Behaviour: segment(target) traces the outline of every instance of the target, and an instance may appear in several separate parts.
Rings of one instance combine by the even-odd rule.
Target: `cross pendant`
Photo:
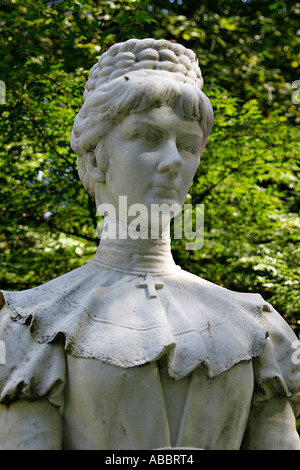
[[[138,282],[137,286],[143,288],[147,288],[149,297],[152,298],[157,298],[156,288],[157,289],[161,289],[164,287],[164,283],[161,281],[154,281],[153,276],[152,278],[151,274],[147,274],[144,280]]]

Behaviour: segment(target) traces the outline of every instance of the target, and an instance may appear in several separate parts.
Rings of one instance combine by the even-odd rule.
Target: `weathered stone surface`
[[[70,144],[78,156],[79,175],[87,191],[95,198],[99,212],[105,216],[100,245],[94,258],[86,265],[36,288],[19,292],[3,292],[0,297],[0,339],[5,345],[5,361],[0,362],[0,449],[299,449],[299,438],[295,426],[295,415],[299,413],[300,367],[292,361],[295,335],[279,314],[257,294],[237,293],[213,284],[181,269],[174,262],[170,247],[170,220],[180,209],[184,202],[212,126],[213,116],[211,105],[202,91],[203,81],[195,54],[181,45],[163,41],[133,39],[112,47],[92,69],[84,94],[84,103],[75,120]],[[164,204],[165,210],[161,218],[153,218],[152,206]]]

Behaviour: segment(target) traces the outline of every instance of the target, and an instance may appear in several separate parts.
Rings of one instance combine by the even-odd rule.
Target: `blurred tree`
[[[231,1],[168,0],[64,1],[1,0],[0,5],[0,79],[6,83],[6,104],[0,104],[0,181],[1,185],[0,258],[1,266],[0,287],[13,290],[33,287],[84,263],[93,255],[97,246],[95,204],[84,191],[77,175],[75,155],[70,151],[69,140],[74,117],[81,104],[84,85],[90,69],[97,59],[111,44],[133,37],[164,38],[182,43],[197,52],[205,82],[205,92],[211,100],[215,114],[215,125],[187,202],[205,203],[205,244],[200,251],[186,251],[184,241],[173,240],[173,249],[176,260],[185,268],[223,286],[237,290],[259,292],[280,311],[295,329],[300,323],[299,287],[300,277],[299,254],[299,122],[299,100],[292,101],[293,83],[297,80],[300,4],[281,0],[248,0]]]

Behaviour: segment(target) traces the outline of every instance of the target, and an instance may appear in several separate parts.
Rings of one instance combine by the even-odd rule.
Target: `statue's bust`
[[[212,127],[213,115],[211,104],[202,91],[203,81],[195,53],[181,45],[163,40],[133,39],[109,48],[92,69],[85,88],[83,105],[75,119],[70,145],[78,156],[79,177],[109,224],[116,229],[103,236],[95,257],[86,265],[36,288],[19,292],[3,292],[4,305],[0,313],[0,338],[6,342],[7,362],[0,370],[0,449],[144,449],[167,448],[213,449],[299,449],[299,438],[295,428],[295,417],[299,395],[299,372],[293,364],[291,346],[296,337],[279,314],[257,294],[246,294],[233,292],[186,272],[176,265],[171,254],[169,228],[170,219],[184,202]],[[151,207],[156,204],[172,208],[167,217],[158,219],[156,237],[150,237]],[[126,208],[145,207],[144,215],[139,220],[139,236],[131,231],[135,211],[125,213],[122,203],[124,196],[127,202]],[[114,217],[106,214],[113,208]]]

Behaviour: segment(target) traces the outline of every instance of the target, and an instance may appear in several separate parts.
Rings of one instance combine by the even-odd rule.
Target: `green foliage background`
[[[260,293],[269,300],[296,330],[300,327],[299,283],[300,279],[299,216],[299,95],[293,85],[299,78],[299,22],[300,4],[282,0],[206,0],[134,0],[62,1],[2,0],[0,4],[0,79],[6,84],[6,104],[0,104],[0,186],[1,190],[0,223],[0,287],[9,291],[34,287],[81,265],[91,258],[97,247],[95,205],[83,189],[77,175],[76,158],[68,145],[74,117],[81,105],[83,89],[90,69],[101,53],[114,43],[134,37],[164,38],[182,43],[197,52],[205,82],[204,91],[211,100],[215,115],[215,124],[187,201],[205,205],[205,243],[201,250],[192,252],[184,250],[184,241],[173,240],[173,256],[183,268],[230,289]]]

